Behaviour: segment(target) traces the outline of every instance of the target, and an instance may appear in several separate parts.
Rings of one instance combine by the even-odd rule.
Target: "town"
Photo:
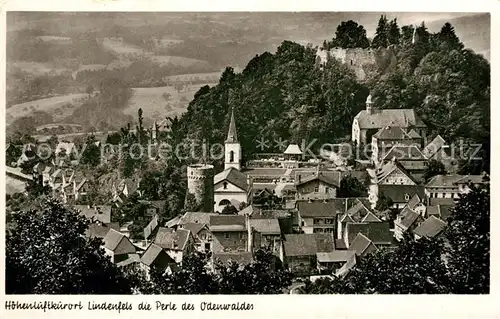
[[[48,138],[24,138],[28,143],[8,142],[6,149],[6,175],[10,185],[17,185],[19,190],[7,194],[7,229],[21,222],[16,216],[30,210],[65,210],[86,218],[83,236],[87,241],[98,240],[98,245],[117,270],[127,274],[141,274],[144,281],[154,283],[160,278],[179,277],[186,266],[196,268],[197,259],[208,274],[223,274],[230,269],[241,271],[264,258],[269,258],[269,272],[287,274],[282,286],[276,289],[282,293],[311,293],[315,283],[329,283],[349,277],[356,269],[389,252],[396,252],[409,243],[437,243],[447,239],[446,230],[456,212],[466,206],[466,198],[489,188],[489,168],[482,163],[489,162],[480,144],[468,142],[458,146],[463,131],[438,130],[427,114],[423,117],[421,108],[386,107],[388,93],[372,90],[353,92],[363,104],[359,111],[341,120],[349,132],[343,140],[332,137],[327,149],[318,145],[306,150],[314,135],[298,133],[295,137],[275,131],[273,137],[254,135],[249,140],[247,120],[251,115],[238,105],[239,98],[231,89],[227,95],[225,109],[217,109],[219,120],[216,138],[206,138],[213,144],[220,143],[220,157],[197,152],[180,156],[178,150],[166,160],[158,153],[140,158],[134,156],[132,145],[157,149],[162,144],[175,145],[205,141],[205,136],[196,134],[180,139],[176,136],[180,126],[177,119],[156,120],[150,128],[143,124],[142,114],[147,105],[139,109],[135,129],[130,126],[100,134],[90,133],[78,141],[55,135]],[[341,49],[324,46],[316,52],[315,72],[327,72],[332,59],[361,82],[369,77],[357,63],[375,63],[376,49]],[[409,36],[407,47],[416,46],[423,38],[415,27]],[[307,106],[300,105],[294,118],[306,123]],[[222,79],[235,76],[227,69],[221,76],[219,87],[227,85]],[[125,145],[123,154],[106,145]],[[311,132],[322,124],[318,122],[301,132]],[[69,214],[63,226],[74,219]]]

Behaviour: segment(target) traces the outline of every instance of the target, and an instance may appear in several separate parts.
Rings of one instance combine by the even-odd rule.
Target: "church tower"
[[[236,127],[234,115],[234,111],[232,108],[231,112],[231,116],[229,128],[227,138],[225,141],[225,158],[224,171],[232,167],[238,170],[241,170],[241,156],[242,158],[241,146],[238,140]]]

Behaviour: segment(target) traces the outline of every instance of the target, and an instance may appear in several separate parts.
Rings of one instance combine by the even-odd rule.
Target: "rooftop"
[[[247,182],[247,176],[243,173],[232,167],[229,168],[215,175],[214,180],[214,185],[215,185],[221,182],[226,181],[236,186],[244,191],[248,191],[250,186]]]
[[[107,205],[90,206],[86,205],[74,205],[73,207],[82,215],[88,219],[92,221],[99,221],[105,224],[111,223],[111,206]]]
[[[384,109],[382,110],[373,110],[371,115],[365,110],[360,111],[354,118],[358,121],[360,129],[375,129],[384,127],[389,126],[404,127],[404,128],[412,126],[419,128],[427,127],[416,113],[414,109]]]
[[[190,234],[190,230],[180,229],[176,229],[160,227],[158,231],[154,240],[156,244],[164,249],[175,250],[184,250],[189,239]]]
[[[334,217],[337,213],[334,201],[327,201],[317,200],[315,201],[297,201],[296,206],[298,210],[300,215],[302,218],[319,217]]]
[[[379,199],[381,195],[383,195],[391,199],[394,203],[406,203],[416,194],[422,198],[425,198],[425,193],[424,186],[418,185],[378,185],[379,193]]]
[[[250,224],[255,230],[264,235],[279,235],[281,234],[281,230],[280,228],[278,219],[269,219],[265,218],[267,219],[250,219]]]
[[[301,151],[299,146],[296,144],[289,144],[287,148],[284,152],[284,154],[291,155],[302,155],[302,151]]]
[[[316,253],[318,263],[319,262],[347,262],[352,256],[355,252],[351,250],[335,250],[331,252],[320,252]]]
[[[421,224],[414,230],[414,234],[424,237],[430,238],[434,237],[440,233],[445,227],[446,226],[446,222],[434,216],[430,216]]]
[[[328,234],[289,234],[285,236],[284,248],[286,256],[308,256],[315,255],[319,252],[329,252],[334,251],[334,241],[332,236]]]
[[[377,245],[378,244],[391,244],[393,241],[393,237],[388,223],[384,222],[377,223],[347,223],[348,240],[350,244],[360,232]]]

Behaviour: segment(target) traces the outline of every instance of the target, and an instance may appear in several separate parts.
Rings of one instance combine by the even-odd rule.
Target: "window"
[[[328,194],[329,192],[329,187],[326,187],[325,189],[325,193]]]
[[[318,193],[319,192],[319,188],[317,187],[315,187],[314,190],[315,193]]]
[[[219,206],[224,206],[231,205],[231,202],[229,201],[230,200],[224,199],[219,202]]]
[[[230,236],[229,233],[224,233],[224,237],[225,239],[229,239]]]
[[[239,238],[242,239],[244,238],[244,233],[239,233]]]
[[[229,161],[230,162],[234,162],[234,151],[230,151],[229,156],[230,156]]]
[[[223,188],[226,189],[227,189],[228,183],[226,182],[223,183]]]
[[[333,224],[333,219],[328,218],[326,219],[325,220],[325,224]]]
[[[321,219],[314,219],[314,224],[321,224]]]

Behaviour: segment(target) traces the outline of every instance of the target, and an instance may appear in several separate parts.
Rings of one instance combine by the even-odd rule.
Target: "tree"
[[[427,167],[425,168],[424,173],[422,178],[426,184],[432,177],[433,177],[437,175],[445,175],[446,173],[445,167],[443,163],[434,159],[430,159],[428,163]]]
[[[455,30],[453,26],[448,22],[446,22],[443,26],[440,31],[437,35],[437,38],[441,45],[442,45],[448,50],[462,50],[464,47],[463,43],[460,41],[455,32]]]
[[[365,28],[361,25],[352,20],[346,21],[348,22],[343,21],[340,25],[337,26],[337,29],[331,45],[334,47],[347,48],[368,48],[370,45],[369,41],[367,37]],[[329,45],[326,46],[329,47]]]
[[[94,91],[94,88],[92,84],[88,84],[90,85],[87,85],[85,91],[89,96],[90,97]]]
[[[483,187],[477,188],[471,185],[471,191],[467,194],[461,195],[460,199],[452,211],[445,234],[448,244],[445,251],[452,283],[452,292],[460,294],[488,294],[490,289],[490,198],[490,192],[489,187]]]
[[[101,162],[101,152],[100,148],[96,145],[96,140],[95,136],[92,134],[88,136],[87,137],[85,143],[85,148],[82,154],[81,160],[81,164],[88,165],[94,167],[98,166]]]
[[[388,209],[390,209],[393,204],[393,202],[391,198],[386,196],[383,194],[381,194],[378,198],[376,206],[376,210],[380,211],[384,211]]]
[[[87,219],[76,212],[65,207],[57,201],[49,199],[42,201],[37,209],[17,213],[13,217],[15,225],[6,238],[6,293],[11,294],[129,294],[133,288],[125,275],[113,264],[100,246],[103,242],[99,239],[86,239],[84,235],[88,225]]]
[[[356,178],[352,176],[348,175],[343,178],[340,183],[340,187],[336,196],[340,198],[355,197],[363,197],[367,196],[367,189],[365,185]]]
[[[389,45],[397,45],[400,43],[401,33],[398,25],[397,24],[397,19],[395,18],[391,20],[388,26],[387,35],[387,40]]]
[[[381,15],[376,29],[375,36],[373,39],[371,47],[376,48],[383,47],[383,48],[387,47],[389,43],[387,31],[388,31],[387,19],[385,15]]]

